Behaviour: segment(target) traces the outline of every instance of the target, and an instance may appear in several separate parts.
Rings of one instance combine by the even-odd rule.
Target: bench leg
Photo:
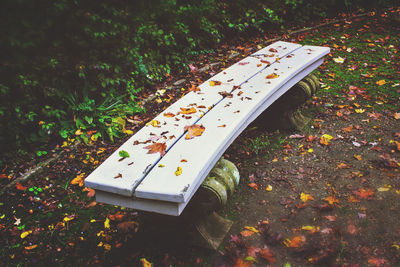
[[[257,119],[257,123],[261,123],[266,129],[273,130],[279,129],[282,130],[301,130],[308,124],[311,119],[303,115],[301,111],[301,107],[305,102],[311,98],[320,87],[320,83],[317,77],[313,74],[309,74],[276,101],[263,113]]]

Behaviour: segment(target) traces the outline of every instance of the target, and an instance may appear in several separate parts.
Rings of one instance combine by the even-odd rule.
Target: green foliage
[[[4,19],[0,26],[0,46],[2,53],[0,76],[0,144],[2,150],[27,149],[29,144],[41,144],[56,136],[67,137],[79,129],[85,133],[90,130],[97,131],[97,136],[107,136],[111,139],[122,135],[124,129],[123,118],[142,111],[136,103],[136,98],[145,87],[149,88],[156,82],[160,82],[171,73],[186,72],[189,60],[194,56],[210,51],[219,43],[245,34],[263,33],[288,25],[330,15],[329,11],[354,10],[364,3],[360,0],[332,0],[326,1],[306,0],[264,1],[254,0],[227,1],[207,0],[200,1],[186,0],[154,0],[131,2],[121,0],[88,2],[80,0],[37,1],[17,0],[4,0],[0,14]],[[392,1],[379,0],[379,6],[385,6]],[[81,138],[87,141],[88,135],[82,133]]]

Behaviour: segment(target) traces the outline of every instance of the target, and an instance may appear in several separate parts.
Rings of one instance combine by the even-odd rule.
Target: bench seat
[[[200,86],[198,91],[190,92],[172,105],[154,119],[152,124],[145,126],[127,141],[94,171],[85,181],[86,186],[96,189],[96,197],[98,201],[137,209],[178,216],[186,206],[209,172],[227,148],[246,127],[251,122],[278,98],[323,62],[323,57],[330,52],[328,47],[305,46],[283,42],[277,42],[245,58],[211,78]],[[205,129],[201,136],[185,139],[185,125],[202,125]],[[155,142],[166,144],[166,153],[163,157],[158,153],[149,155],[144,147]],[[123,149],[131,156],[122,160],[118,153]],[[192,109],[196,113],[184,114],[183,108]],[[177,169],[182,173],[176,174]]]

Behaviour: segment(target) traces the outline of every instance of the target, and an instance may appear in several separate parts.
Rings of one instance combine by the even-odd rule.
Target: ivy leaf
[[[127,151],[123,150],[122,150],[120,151],[119,152],[119,156],[122,158],[126,158],[130,157],[129,153]]]

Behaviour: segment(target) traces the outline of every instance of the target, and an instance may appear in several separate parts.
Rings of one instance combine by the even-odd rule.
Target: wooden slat
[[[221,155],[241,131],[266,108],[297,82],[322,63],[324,56],[329,53],[329,48],[309,46],[304,46],[263,71],[236,90],[231,98],[225,98],[201,119],[197,124],[202,124],[205,128],[203,135],[189,140],[182,139],[158,162],[166,167],[155,167],[135,190],[135,197],[142,198],[183,203],[188,202],[209,171]],[[174,174],[178,167],[182,167],[182,174],[178,176]],[[274,74],[280,75],[273,79],[266,79]],[[182,162],[183,158],[187,162]]]
[[[165,143],[168,151],[174,146],[175,142],[181,138],[184,133],[184,127],[188,125],[193,125],[206,113],[223,98],[219,92],[229,92],[236,86],[240,86],[256,74],[264,69],[268,66],[267,61],[273,64],[277,58],[281,58],[302,46],[296,44],[281,42],[277,42],[267,47],[267,51],[272,48],[276,50],[271,58],[271,51],[267,56],[262,53],[245,58],[211,78],[199,86],[200,91],[189,93],[166,109],[153,120],[159,121],[159,127],[155,127],[150,125],[144,127],[128,140],[85,179],[85,185],[94,189],[121,195],[126,196],[132,196],[134,190],[147,174],[157,163],[161,159],[160,154],[148,154],[148,150],[144,148],[154,142]],[[182,108],[190,108],[193,107],[196,109],[196,113],[185,115],[179,114]],[[130,157],[122,160],[118,154],[122,150],[127,151]],[[217,81],[222,83],[216,86],[211,86],[210,81]],[[167,112],[175,115],[175,117],[164,117]]]

